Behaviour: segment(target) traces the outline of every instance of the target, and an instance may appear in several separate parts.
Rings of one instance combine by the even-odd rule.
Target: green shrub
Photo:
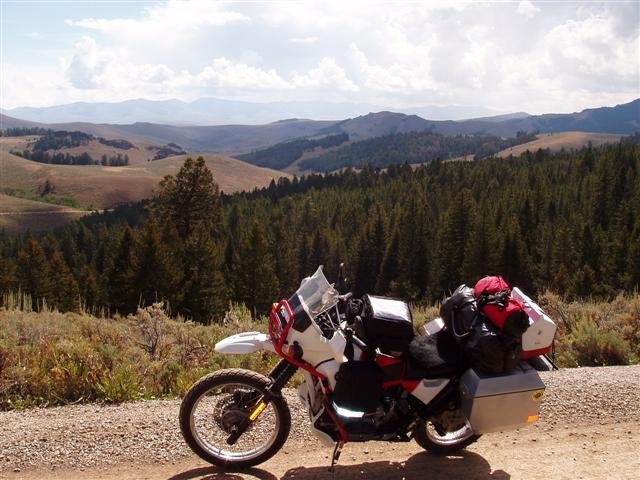
[[[101,400],[108,402],[122,402],[141,398],[144,394],[141,390],[141,383],[138,372],[134,369],[133,365],[120,365],[113,371],[108,373],[100,380],[96,384],[96,392]]]
[[[556,340],[557,363],[563,367],[616,365],[636,363],[640,357],[640,295],[636,294],[631,296],[620,295],[610,302],[594,302],[589,300],[580,302],[567,302],[557,295],[549,292],[541,296],[539,303],[558,325]]]
[[[565,365],[570,366],[599,366],[629,364],[630,359],[630,349],[628,344],[619,334],[614,331],[600,330],[594,322],[585,319],[577,323],[576,327],[570,339],[568,352],[563,354],[562,358]]]
[[[250,312],[244,306],[232,305],[223,323],[208,326],[168,318],[161,305],[153,305],[127,317],[98,318],[85,314],[22,311],[18,308],[31,304],[14,295],[12,309],[0,309],[0,410],[91,401],[116,402],[145,398],[183,395],[196,380],[205,374],[223,368],[245,368],[266,373],[278,362],[278,356],[262,351],[247,355],[224,355],[214,351],[215,343],[224,337],[243,331],[267,331],[266,319],[252,321]],[[561,366],[610,365],[637,362],[640,357],[640,295],[620,296],[610,303],[568,303],[558,296],[548,292],[538,300],[558,325],[556,340],[557,363]],[[417,327],[437,316],[439,306],[413,308],[414,321]],[[293,381],[301,381],[298,374]]]
[[[220,368],[243,367],[266,373],[278,360],[275,355],[263,351],[244,356],[218,354],[214,350],[215,343],[225,337],[241,331],[256,330],[266,331],[266,320],[253,322],[245,307],[232,306],[224,325],[207,326],[168,318],[161,305],[155,304],[127,317],[98,318],[85,314],[23,311],[17,308],[0,310],[0,410],[91,401],[117,402],[145,398],[182,395],[200,376]],[[11,305],[18,307],[23,303],[16,301]]]

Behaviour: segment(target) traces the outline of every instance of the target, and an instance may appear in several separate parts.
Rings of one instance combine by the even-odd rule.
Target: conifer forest
[[[230,195],[221,193],[202,159],[188,159],[178,174],[164,178],[155,199],[87,217],[66,227],[43,234],[0,235],[0,292],[28,294],[37,304],[72,312],[80,310],[129,313],[141,306],[163,301],[171,313],[203,323],[221,322],[231,302],[245,304],[255,316],[266,314],[273,302],[290,295],[304,278],[322,264],[330,281],[335,280],[340,261],[346,264],[348,283],[355,294],[372,293],[402,297],[417,303],[433,303],[462,283],[472,284],[484,274],[502,274],[509,283],[534,294],[550,290],[571,298],[612,298],[622,291],[636,292],[640,281],[640,147],[635,136],[614,145],[553,153],[547,151],[527,152],[518,158],[491,158],[470,162],[443,162],[438,160],[413,168],[406,163],[379,170],[366,166],[359,171],[348,169],[338,173],[279,179],[264,189]]]

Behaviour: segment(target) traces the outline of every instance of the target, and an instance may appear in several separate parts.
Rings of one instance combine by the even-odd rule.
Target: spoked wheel
[[[450,454],[465,448],[476,441],[481,436],[475,434],[471,426],[460,410],[454,411],[447,411],[437,417],[432,418],[428,420],[421,420],[416,427],[414,439],[423,448],[437,454]]]
[[[268,378],[255,372],[238,369],[220,370],[202,378],[191,387],[183,399],[180,410],[180,427],[185,440],[192,450],[203,459],[213,464],[225,467],[245,468],[264,462],[275,454],[282,447],[288,436],[291,422],[288,406],[282,397],[274,398],[232,446],[226,442],[239,424],[247,419],[271,382]]]

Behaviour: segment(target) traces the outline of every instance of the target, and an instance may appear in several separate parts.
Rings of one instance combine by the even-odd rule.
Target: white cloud
[[[538,13],[541,11],[540,8],[534,6],[531,1],[527,0],[520,1],[516,10],[517,13],[525,16],[529,18],[533,18]]]
[[[325,87],[336,88],[343,91],[354,92],[360,90],[347,76],[343,68],[339,66],[334,58],[326,57],[322,59],[317,67],[302,75],[294,75],[292,81],[293,85],[304,88]]]
[[[139,19],[126,18],[104,19],[89,18],[76,21],[70,20],[65,21],[68,25],[101,31],[102,33],[115,36],[124,34],[129,35],[141,30],[146,34],[156,34],[169,35],[185,31],[194,31],[204,27],[218,27],[226,25],[251,22],[250,17],[235,11],[225,10],[221,3],[204,0],[170,0],[169,2],[156,5],[146,8],[144,16]]]
[[[115,101],[131,97],[192,99],[198,96],[224,96],[254,100],[351,100],[393,107],[432,104],[480,105],[500,110],[564,111],[611,102],[623,102],[638,95],[639,71],[638,9],[622,3],[598,4],[534,3],[422,2],[379,3],[375,2],[294,2],[236,3],[172,0],[152,4],[133,17],[69,19],[66,24],[74,39],[71,43],[58,42],[47,66],[47,80],[34,84],[17,69],[7,76],[3,69],[3,102],[16,105],[56,101],[63,103],[76,100]],[[41,50],[38,59],[48,58]]]
[[[616,76],[624,78],[637,78],[638,70],[638,56],[640,48],[640,41],[637,35],[627,38],[620,38],[616,31],[613,18],[609,16],[591,16],[583,20],[570,20],[553,28],[544,38],[544,44],[549,52],[553,52],[558,64],[563,63],[576,68],[580,73],[592,76]]]
[[[373,63],[365,53],[354,43],[349,46],[347,56],[349,62],[355,74],[365,88],[381,92],[413,93],[434,90],[436,85],[430,74],[430,69],[428,52],[416,53],[413,49],[419,50],[419,47],[403,45],[400,41],[395,44],[398,54],[397,61],[385,65]]]
[[[109,66],[116,59],[113,55],[104,51],[100,51],[94,39],[90,37],[84,36],[75,46],[75,52],[70,64],[67,69],[67,75],[72,85],[80,89],[95,89],[105,82],[103,78]]]
[[[320,40],[319,37],[315,36],[310,36],[306,37],[290,38],[289,41],[290,43],[307,44],[312,44],[316,43]]]
[[[63,86],[65,82],[64,77],[60,75],[60,69],[52,67],[18,65],[3,62],[0,66],[2,77],[0,84],[0,108],[7,109],[25,105],[44,106],[69,102]]]
[[[225,57],[216,59],[197,74],[193,75],[184,72],[174,81],[175,85],[185,88],[190,86],[207,87],[246,88],[253,89],[288,89],[292,86],[287,82],[273,69],[264,70],[241,63],[235,63]]]

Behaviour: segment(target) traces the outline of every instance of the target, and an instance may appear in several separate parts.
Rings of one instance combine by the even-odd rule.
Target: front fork
[[[260,397],[252,408],[249,414],[239,424],[234,426],[231,433],[225,442],[230,445],[234,445],[242,434],[247,430],[266,408],[273,399],[280,396],[282,389],[294,375],[298,368],[297,366],[290,363],[282,358],[269,374],[269,376],[272,380],[271,384],[267,387],[265,393]]]

